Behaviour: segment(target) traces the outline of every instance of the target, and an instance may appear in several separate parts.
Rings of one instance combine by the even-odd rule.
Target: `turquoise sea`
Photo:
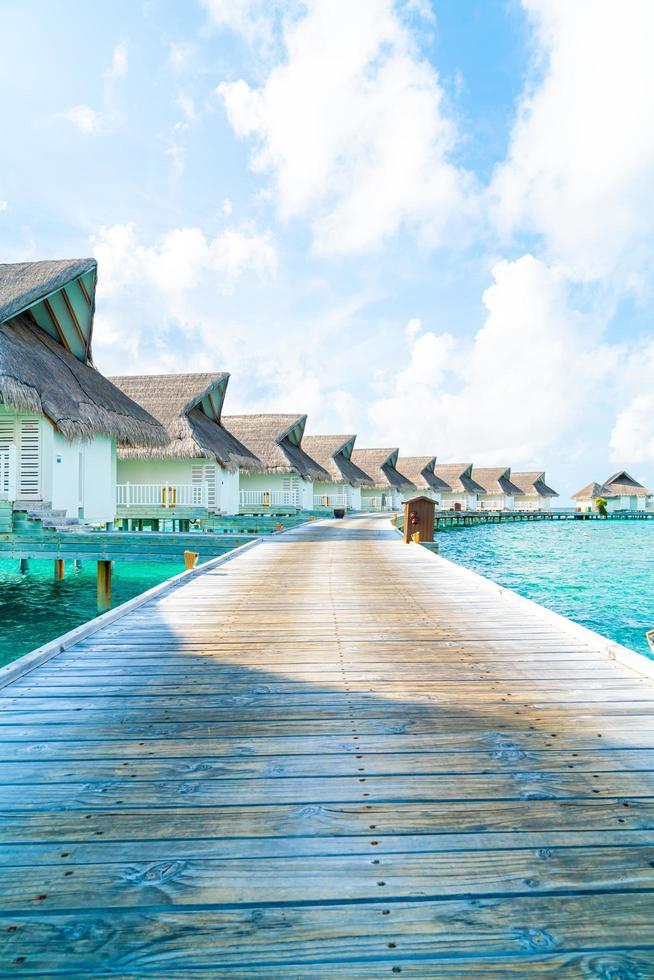
[[[436,538],[442,556],[466,566],[495,581],[601,634],[642,653],[649,654],[645,631],[654,627],[654,521],[567,521],[488,525],[438,533]]]
[[[9,662],[90,619],[98,615],[96,601],[96,563],[92,561],[84,563],[81,570],[75,571],[72,562],[66,562],[66,578],[59,582],[54,581],[52,560],[31,560],[29,573],[20,574],[17,560],[0,560],[0,666]],[[183,561],[170,563],[141,563],[115,562],[112,575],[112,605],[120,604],[184,570]]]

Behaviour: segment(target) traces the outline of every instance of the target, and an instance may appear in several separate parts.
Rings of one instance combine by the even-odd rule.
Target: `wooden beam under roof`
[[[60,291],[68,312],[81,342],[86,355],[88,354],[89,338],[82,329],[72,303],[68,295],[65,286]]]
[[[43,304],[56,331],[62,345],[69,353],[73,353],[69,343],[51,305],[50,301],[47,298],[43,300]]]

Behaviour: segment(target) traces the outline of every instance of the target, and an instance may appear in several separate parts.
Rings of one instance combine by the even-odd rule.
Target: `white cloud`
[[[104,123],[104,118],[102,113],[95,110],[87,105],[78,105],[73,107],[64,113],[64,118],[73,124],[83,133],[90,134],[97,132],[101,129]]]
[[[226,198],[223,201],[221,209],[223,214],[227,216],[231,215],[233,211],[233,205],[230,199]]]
[[[273,17],[276,11],[282,7],[280,0],[202,0],[203,5],[207,11],[209,19],[213,26],[220,28],[227,28],[242,35],[250,43],[261,43],[266,45],[271,41],[273,33]]]
[[[618,414],[610,438],[610,444],[613,460],[621,464],[654,462],[654,394],[644,394],[632,399]]]
[[[0,200],[0,212],[6,211],[8,207],[8,202],[5,200]]]
[[[442,240],[455,213],[464,210],[467,178],[448,161],[457,140],[456,128],[443,107],[443,91],[434,67],[421,57],[407,28],[390,0],[311,0],[303,17],[284,22],[286,60],[272,69],[261,88],[251,88],[243,79],[217,87],[236,135],[253,138],[252,169],[272,175],[281,217],[305,216],[312,222],[316,250],[324,253],[353,252],[374,248],[404,225],[420,230],[433,243]]]
[[[129,223],[100,229],[99,235],[93,241],[93,250],[102,271],[100,286],[101,294],[107,295],[123,288],[138,285],[152,286],[161,291],[169,302],[171,295],[179,295],[198,286],[205,276],[210,278],[212,290],[229,293],[238,277],[248,271],[264,274],[274,273],[276,266],[276,252],[269,232],[261,234],[238,228],[228,229],[214,239],[208,239],[200,228],[180,228],[169,231],[150,247],[138,242],[135,224]]]
[[[193,45],[187,42],[171,42],[169,49],[169,53],[168,64],[174,71],[179,72],[183,71],[186,67],[190,57],[194,54],[195,48]]]
[[[492,189],[498,223],[504,232],[521,231],[542,236],[550,261],[564,263],[568,274],[580,280],[612,275],[622,288],[638,284],[643,269],[649,269],[654,257],[654,136],[654,59],[651,52],[654,33],[654,3],[644,0],[522,0],[533,26],[537,50],[532,82],[522,99],[506,162],[497,171]]]
[[[126,77],[128,73],[128,52],[125,44],[119,43],[114,49],[112,57],[112,61],[110,71],[112,77],[117,79]]]
[[[493,268],[494,283],[482,296],[488,318],[470,343],[455,340],[450,334],[437,335],[430,331],[414,335],[409,361],[393,380],[391,393],[373,402],[368,413],[379,437],[410,452],[438,452],[442,459],[464,457],[477,463],[512,464],[543,462],[549,450],[578,422],[591,394],[615,362],[616,352],[601,346],[596,338],[601,326],[571,308],[568,283],[559,271],[548,267],[529,254],[513,262],[502,261]]]

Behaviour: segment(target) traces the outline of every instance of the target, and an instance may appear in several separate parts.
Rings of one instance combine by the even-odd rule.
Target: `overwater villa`
[[[560,496],[557,492],[547,485],[545,471],[531,471],[519,472],[511,471],[510,479],[512,483],[519,487],[523,494],[519,499],[519,510],[546,512],[550,511],[552,499]]]
[[[397,464],[399,471],[407,477],[421,494],[435,501],[438,508],[441,504],[441,494],[450,490],[449,485],[436,475],[435,471],[436,461],[436,456],[418,456],[414,457],[399,457]],[[415,495],[415,489],[407,489],[402,492],[402,496],[405,500]]]
[[[378,510],[399,510],[402,504],[403,495],[405,491],[415,492],[415,485],[397,469],[399,448],[390,449],[355,449],[352,454],[352,461],[372,479],[372,484],[361,487],[361,509],[365,511]]]
[[[478,505],[480,510],[503,511],[512,511],[520,506],[520,500],[523,495],[522,491],[511,479],[511,472],[510,467],[473,467],[471,475],[473,480],[483,488],[485,492],[479,499]]]
[[[0,265],[0,505],[15,510],[39,511],[44,523],[62,524],[80,521],[95,524],[111,523],[114,519],[116,492],[116,442],[129,447],[153,449],[166,445],[167,436],[160,423],[95,369],[91,358],[97,265],[93,258]]]
[[[229,373],[184,374],[121,376],[111,378],[112,382],[153,416],[164,426],[170,441],[163,447],[138,447],[120,445],[118,449],[117,516],[128,519],[200,519],[210,514],[233,515],[239,513],[239,476],[241,472],[262,469],[262,465],[253,452],[239,441],[223,424],[222,414]]]
[[[445,510],[468,511],[476,511],[479,498],[483,496],[486,492],[482,486],[472,478],[473,463],[458,464],[436,464],[435,473],[438,478],[448,485],[449,489],[441,492],[441,509]]]
[[[577,509],[581,511],[591,511],[596,510],[596,499],[601,498],[607,499],[607,512],[624,511],[636,511],[648,509],[652,496],[652,491],[642,485],[625,471],[619,471],[611,476],[603,483],[591,482],[576,493],[571,496],[577,503]]]
[[[352,456],[356,435],[316,435],[304,437],[302,444],[306,452],[327,471],[331,478],[329,482],[315,482],[313,490],[314,495],[313,506],[316,510],[331,508],[344,508],[348,510],[361,510],[361,488],[365,486],[370,487],[374,485],[374,480],[352,461]]]
[[[259,472],[241,471],[239,481],[240,513],[294,513],[301,510],[309,511],[313,510],[314,483],[331,483],[330,474],[304,450],[302,443],[307,419],[307,415],[257,414],[224,417],[224,424],[234,436],[250,449],[262,464]]]

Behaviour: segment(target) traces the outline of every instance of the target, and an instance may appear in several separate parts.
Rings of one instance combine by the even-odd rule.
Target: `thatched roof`
[[[131,446],[163,446],[168,440],[161,425],[139,405],[135,403],[90,365],[82,362],[40,328],[21,315],[0,324],[0,401],[20,411],[35,412],[46,415],[69,440],[77,438],[87,440],[98,434],[105,434]]]
[[[427,488],[438,492],[450,490],[449,486],[435,474],[436,457],[422,456],[424,457],[398,457],[397,468],[418,488]]]
[[[605,481],[604,487],[608,492],[608,496],[632,496],[647,497],[652,495],[652,491],[643,486],[625,471],[621,471],[614,474]]]
[[[95,270],[97,262],[91,258],[82,259],[41,261],[6,264],[0,264],[0,322],[4,322],[22,312],[85,273]]]
[[[222,423],[222,411],[229,373],[210,373],[125,376],[111,377],[112,382],[151,413],[165,427],[170,441],[163,449],[146,449],[138,450],[120,446],[119,458],[203,458],[214,459],[223,467],[233,472],[237,468],[246,470],[261,469],[261,464],[253,452],[239,441]]]
[[[0,402],[19,411],[35,412],[46,415],[67,438],[88,440],[97,434],[104,434],[132,446],[159,446],[166,443],[167,437],[160,424],[95,370],[91,362],[91,345],[97,265],[93,258],[69,260],[0,264]]]
[[[531,471],[519,472],[511,471],[511,482],[520,488],[525,496],[530,497],[552,498],[560,495],[545,483],[545,472],[541,471]]]
[[[489,494],[502,494],[510,496],[522,496],[523,492],[511,479],[511,471],[509,467],[497,467],[491,468],[477,467],[473,467],[471,475],[473,480],[481,486]]]
[[[359,487],[374,484],[372,478],[353,463],[351,458],[356,435],[323,435],[303,436],[302,445],[306,452],[328,472],[333,482],[347,483],[354,487]]]
[[[309,482],[319,481],[330,482],[330,474],[302,448],[302,442],[307,416],[299,414],[259,414],[231,416],[223,418],[224,425],[258,457],[265,472],[296,473]]]
[[[447,484],[451,492],[456,493],[485,494],[485,489],[472,478],[472,464],[437,464],[435,468],[436,475]]]
[[[396,469],[399,452],[398,448],[386,449],[355,449],[352,454],[352,461],[371,478],[375,487],[384,489],[389,486],[398,490],[415,489],[414,483]]]
[[[595,481],[593,481],[575,493],[571,495],[571,499],[578,500],[582,499],[602,497],[605,496],[603,492],[604,487]]]
[[[620,496],[627,496],[648,497],[652,495],[651,491],[639,483],[625,471],[621,471],[612,475],[601,485],[596,482],[591,482],[576,493],[571,498],[577,500],[601,497],[608,499]]]

